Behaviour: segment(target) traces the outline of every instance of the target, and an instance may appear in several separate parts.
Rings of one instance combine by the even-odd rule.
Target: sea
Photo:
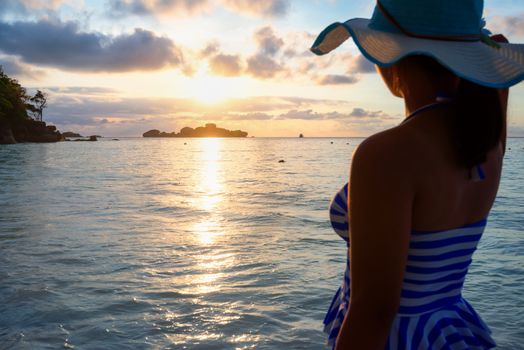
[[[97,142],[66,142],[51,144],[0,145],[0,349],[326,349],[321,320],[344,276],[346,245],[332,230],[328,218],[328,206],[334,193],[347,182],[352,153],[362,139],[346,138],[149,139],[132,138],[116,140],[103,138]],[[476,253],[463,293],[491,329],[500,349],[524,349],[524,139],[509,139],[498,197],[490,215],[484,236]]]

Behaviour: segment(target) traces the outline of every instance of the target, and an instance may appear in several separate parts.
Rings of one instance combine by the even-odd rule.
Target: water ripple
[[[66,348],[85,349],[321,349],[326,342],[320,326],[334,291],[341,281],[345,263],[345,244],[330,229],[326,209],[332,195],[347,179],[348,161],[359,140],[344,140],[302,139],[193,140],[184,146],[184,140],[159,140],[123,139],[119,142],[8,145],[0,147],[0,283],[0,349]],[[464,293],[492,329],[501,349],[522,349],[524,301],[524,235],[523,140],[509,140],[514,150],[506,154],[503,182],[485,234],[478,249]]]

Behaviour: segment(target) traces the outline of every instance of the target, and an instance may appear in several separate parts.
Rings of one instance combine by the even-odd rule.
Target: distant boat
[[[301,134],[300,133],[299,138],[304,138],[304,136],[305,135]]]

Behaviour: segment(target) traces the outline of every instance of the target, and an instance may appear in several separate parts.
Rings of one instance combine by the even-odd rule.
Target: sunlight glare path
[[[216,229],[222,226],[218,223],[223,219],[219,215],[217,210],[219,205],[223,200],[223,180],[220,174],[222,169],[220,165],[221,155],[222,140],[217,138],[206,138],[200,140],[201,153],[200,160],[202,166],[199,181],[200,186],[195,193],[196,197],[194,201],[195,206],[208,212],[208,215],[198,222],[194,224],[193,231],[196,235],[201,243],[207,245],[214,243],[216,237],[224,233]]]

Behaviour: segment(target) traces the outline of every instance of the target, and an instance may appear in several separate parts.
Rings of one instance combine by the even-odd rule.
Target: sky
[[[55,125],[62,131],[74,131],[82,134],[124,137],[139,136],[150,128],[170,132],[211,122],[232,130],[241,129],[256,137],[279,136],[297,137],[299,133],[313,137],[366,136],[398,124],[404,116],[403,101],[390,95],[372,65],[362,57],[350,40],[330,55],[319,57],[312,54],[309,48],[319,32],[331,23],[357,17],[370,18],[374,5],[372,0],[28,0],[0,0],[0,63],[7,74],[15,78],[32,93],[38,89],[47,93],[49,106],[44,112],[44,121]],[[485,14],[488,29],[495,33],[503,33],[513,42],[524,42],[524,0],[485,0]],[[524,83],[512,88],[509,110],[509,136],[524,136]]]

